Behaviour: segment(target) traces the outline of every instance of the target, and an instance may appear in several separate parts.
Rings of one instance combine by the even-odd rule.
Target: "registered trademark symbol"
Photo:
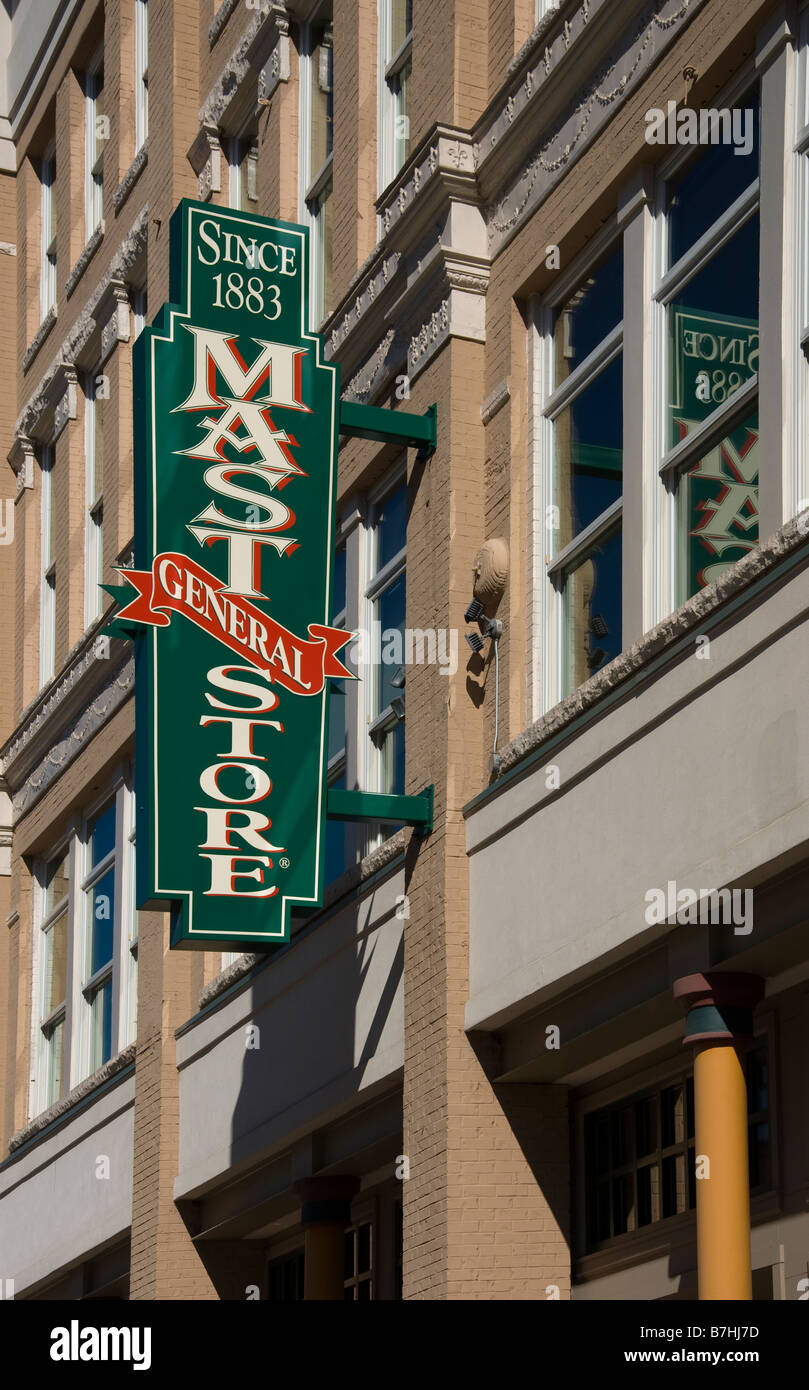
[[[287,869],[290,865],[290,861],[288,857],[284,856],[279,859],[279,866],[283,869]]]

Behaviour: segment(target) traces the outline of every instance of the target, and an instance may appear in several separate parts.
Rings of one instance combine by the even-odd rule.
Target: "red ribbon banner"
[[[320,624],[308,625],[309,640],[297,637],[243,597],[223,592],[226,584],[184,554],[166,551],[154,558],[151,571],[119,570],[138,593],[115,618],[158,626],[169,626],[171,619],[166,610],[179,612],[247,661],[291,691],[303,695],[318,695],[327,678],[354,678],[335,654],[353,637],[350,632]]]

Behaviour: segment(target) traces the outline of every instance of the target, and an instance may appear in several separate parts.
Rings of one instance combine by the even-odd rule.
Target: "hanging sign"
[[[116,630],[136,625],[137,906],[173,909],[172,945],[255,949],[288,941],[292,906],[317,905],[322,898],[329,680],[349,675],[339,656],[351,635],[330,625],[339,406],[338,367],[324,362],[320,338],[308,332],[308,245],[306,228],[184,200],[173,215],[170,231],[170,300],[135,345],[135,568],[118,572],[127,585]]]
[[[758,418],[753,406],[749,418],[734,428],[685,473],[680,486],[681,523],[680,534],[682,551],[680,571],[684,579],[683,599],[712,582],[759,543],[758,482]],[[755,321],[678,307],[673,308],[673,397],[670,409],[673,445],[679,442],[758,371],[759,331]]]

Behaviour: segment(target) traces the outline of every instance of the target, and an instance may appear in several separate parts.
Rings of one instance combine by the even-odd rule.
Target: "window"
[[[675,1079],[587,1115],[584,1122],[586,1214],[586,1251],[592,1251],[616,1239],[696,1208],[693,1076],[683,1074]],[[747,1055],[748,1137],[751,1194],[769,1190],[772,1182],[769,1103],[769,1059],[766,1039],[762,1038]]]
[[[371,1223],[363,1223],[346,1231],[344,1239],[344,1301],[373,1301],[373,1229]]]
[[[380,191],[388,185],[405,163],[410,151],[410,130],[409,91],[412,68],[412,0],[379,0],[380,105],[379,176]]]
[[[53,448],[49,446],[43,449],[41,459],[41,556],[40,595],[40,685],[44,686],[54,675],[55,647],[55,596],[56,580],[53,525],[52,484]]]
[[[56,303],[56,248],[54,195],[55,175],[55,149],[52,141],[40,162],[41,235],[40,240],[40,319],[44,320]]]
[[[749,91],[732,104],[751,112],[753,135],[749,152],[725,143],[712,144],[675,169],[663,183],[658,210],[662,269],[655,290],[660,326],[664,333],[667,391],[660,471],[663,486],[661,532],[676,537],[667,565],[673,577],[672,603],[678,604],[712,582],[759,543],[758,476],[759,230],[759,114],[757,93]]]
[[[141,149],[148,136],[148,107],[149,85],[148,48],[148,0],[135,0],[135,120],[136,132],[135,137],[136,151]]]
[[[330,685],[329,704],[328,761],[328,787],[346,789],[346,732],[347,726],[345,681],[331,681]],[[324,884],[328,885],[336,880],[348,867],[346,824],[342,821],[326,820]],[[331,626],[346,629],[347,576],[346,572],[347,556],[345,544],[340,544],[335,553]]]
[[[245,210],[251,202],[257,202],[257,166],[258,148],[256,135],[247,134],[237,137],[228,137],[225,141],[225,150],[228,167],[228,206],[238,210]]]
[[[403,794],[405,779],[405,735],[402,685],[405,619],[407,492],[406,481],[402,478],[393,488],[371,500],[367,538],[369,579],[365,594],[369,621],[367,625],[372,637],[372,665],[370,678],[365,682],[367,707],[366,713],[369,741],[367,748],[367,790],[390,794]]]
[[[134,884],[134,798],[129,777],[121,777],[103,802],[74,824],[65,842],[38,867],[35,906],[37,927],[36,974],[40,1008],[34,1036],[34,1084],[32,1092],[32,1115],[48,1107],[133,1040],[136,1032],[137,996],[137,920]]]
[[[332,307],[332,233],[333,101],[333,45],[330,6],[329,13],[323,12],[316,22],[306,26],[302,34],[301,71],[301,138],[300,161],[301,214],[310,227],[311,264],[310,275],[310,317],[313,328],[320,324]]]
[[[66,1051],[67,970],[69,923],[69,893],[71,873],[71,850],[66,845],[44,865],[40,886],[39,931],[40,986],[39,1033],[39,1109],[44,1109],[59,1100],[67,1088]]]
[[[85,214],[86,240],[90,239],[101,224],[103,215],[103,157],[104,143],[108,133],[108,118],[101,114],[101,100],[104,82],[102,58],[100,54],[85,76],[84,86],[85,98]]]
[[[303,1300],[304,1288],[304,1250],[300,1249],[287,1255],[270,1260],[267,1267],[267,1297],[269,1301],[294,1301]]]
[[[544,582],[547,615],[545,672],[547,707],[564,697],[620,653],[622,645],[622,547],[621,543],[623,448],[623,249],[620,241],[543,311],[547,385],[541,431],[544,453],[543,472],[546,479]]]
[[[103,427],[106,401],[108,397],[108,379],[99,370],[85,378],[85,429],[86,501],[87,511],[85,529],[85,626],[89,626],[101,613],[101,584],[103,572],[103,501],[102,486],[103,464]]]

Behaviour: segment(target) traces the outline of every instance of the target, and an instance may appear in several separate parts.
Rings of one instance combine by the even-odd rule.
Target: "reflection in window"
[[[88,1065],[90,1074],[110,1059],[112,1048],[112,978],[115,916],[116,878],[116,804],[114,800],[88,824],[87,871],[83,886],[85,897],[85,945],[83,994],[87,1011],[89,1047]]]
[[[403,481],[375,505],[373,517],[372,546],[372,567],[374,572],[366,594],[371,603],[373,631],[379,635],[379,648],[371,685],[370,738],[376,757],[376,790],[388,794],[402,794],[404,790],[405,764],[405,736],[403,687],[405,642],[407,487]]]

